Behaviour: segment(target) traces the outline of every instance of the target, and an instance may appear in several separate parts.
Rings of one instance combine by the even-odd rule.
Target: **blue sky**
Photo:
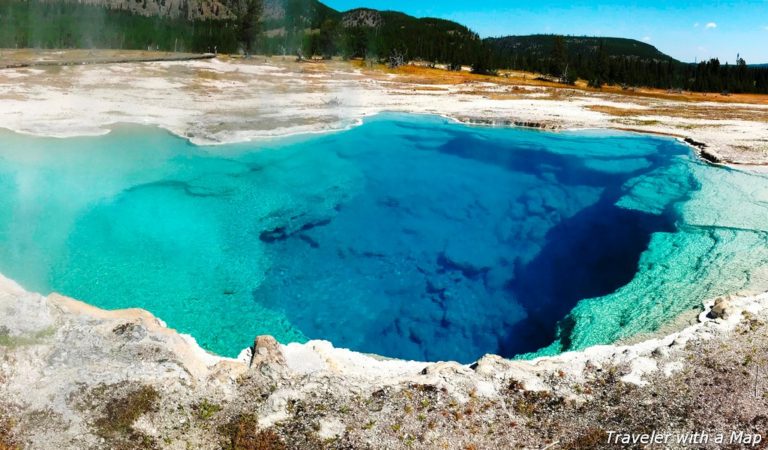
[[[734,62],[738,53],[750,63],[768,63],[768,0],[715,1],[663,0],[629,1],[607,0],[540,1],[488,0],[325,0],[326,4],[342,11],[358,7],[398,10],[417,16],[440,17],[457,21],[470,27],[484,37],[514,34],[553,33],[576,35],[593,35],[627,37],[645,41],[680,60],[691,61],[717,57],[722,61]]]

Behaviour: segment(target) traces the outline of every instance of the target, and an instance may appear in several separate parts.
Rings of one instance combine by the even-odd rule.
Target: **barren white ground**
[[[715,151],[734,163],[761,164],[768,161],[768,105],[698,102],[692,114],[676,114],[681,111],[693,110],[690,103],[653,98],[491,82],[483,79],[455,84],[442,84],[435,80],[365,69],[343,62],[303,63],[274,58],[243,60],[218,59],[199,61],[53,67],[0,70],[0,127],[20,132],[60,137],[106,133],[110,125],[121,122],[157,125],[199,144],[227,143],[306,132],[319,132],[342,129],[358,123],[363,117],[385,111],[438,114],[462,120],[502,124],[531,122],[557,128],[617,128],[690,137],[708,144]],[[610,108],[621,115],[599,113],[600,108]]]

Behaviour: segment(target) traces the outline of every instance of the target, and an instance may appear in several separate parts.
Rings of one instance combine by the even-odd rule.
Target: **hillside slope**
[[[501,54],[510,57],[517,55],[534,55],[540,57],[547,57],[555,51],[556,38],[561,37],[569,57],[575,57],[579,55],[586,56],[596,54],[602,47],[607,57],[632,57],[644,60],[677,61],[660,51],[652,45],[632,39],[607,37],[567,36],[545,35],[530,35],[528,36],[510,36],[498,38],[488,38],[483,40]]]
[[[240,51],[238,11],[242,9],[242,0],[0,0],[0,48],[84,48],[149,49],[183,51],[209,51],[236,52]],[[361,8],[340,12],[317,0],[264,0],[258,51],[269,54],[293,54],[300,50],[307,54],[333,56],[386,58],[396,52],[407,58],[454,64],[473,65],[493,51],[500,67],[522,55],[531,59],[544,57],[552,52],[554,36],[515,36],[482,40],[470,28],[455,22],[433,18],[418,18],[399,12]],[[602,41],[610,55],[633,55],[660,60],[672,59],[649,45],[629,39],[569,37],[566,42],[569,53],[587,55],[595,52]]]
[[[210,19],[229,19],[234,18],[235,0],[52,0],[48,1],[32,0],[27,1],[21,0],[0,0],[0,8],[7,10],[12,9],[17,10],[26,9],[33,12],[67,9],[67,6],[93,6],[101,8],[107,11],[122,11],[146,17],[155,17],[175,19],[201,20]]]
[[[493,63],[496,67],[545,73],[567,83],[573,83],[577,78],[589,80],[590,86],[599,87],[606,83],[667,88],[683,84],[685,65],[648,44],[631,39],[603,37],[583,37],[552,35],[532,35],[530,36],[511,36],[500,38],[488,38],[484,42],[493,54]]]
[[[397,53],[404,55],[407,59],[420,59],[443,62],[471,63],[478,53],[482,45],[479,36],[467,27],[455,22],[433,18],[416,18],[400,12],[392,11],[380,11],[361,8],[343,13],[341,24],[350,56],[363,57],[369,55],[387,56]]]
[[[0,0],[0,48],[87,48],[148,49],[182,51],[218,51],[232,53],[240,52],[240,22],[236,12],[242,9],[241,0]],[[306,53],[326,56],[341,55],[349,57],[388,56],[396,51],[410,58],[444,62],[453,61],[468,64],[482,44],[478,36],[466,27],[454,22],[437,19],[419,19],[399,12],[358,9],[343,13],[329,7],[317,0],[263,0],[263,11],[260,23],[261,33],[256,50],[268,54],[293,54],[300,50]]]

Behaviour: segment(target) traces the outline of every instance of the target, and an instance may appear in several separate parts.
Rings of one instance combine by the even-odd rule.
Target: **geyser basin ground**
[[[33,291],[57,291],[106,308],[143,307],[220,354],[235,355],[257,334],[272,334],[285,343],[317,337],[354,350],[410,359],[471,361],[488,352],[509,356],[536,351],[541,355],[612,341],[654,329],[709,297],[746,289],[765,290],[768,256],[768,180],[761,176],[703,165],[675,140],[624,134],[588,132],[555,134],[515,129],[470,128],[433,117],[382,115],[344,133],[240,145],[198,147],[153,127],[118,127],[107,136],[58,140],[3,133],[0,137],[0,271]]]

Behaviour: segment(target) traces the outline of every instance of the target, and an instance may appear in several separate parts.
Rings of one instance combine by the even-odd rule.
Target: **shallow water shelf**
[[[474,128],[424,116],[380,115],[345,133],[202,148],[154,127],[119,126],[106,136],[56,139],[0,133],[0,271],[32,290],[59,292],[105,308],[143,307],[179,330],[193,335],[207,350],[234,356],[258,334],[271,334],[283,342],[328,339],[337,346],[399,358],[470,362],[488,352],[507,356],[552,354],[649,332],[713,296],[735,291],[768,289],[768,181],[764,176],[704,165],[673,139],[606,132],[544,132],[516,129]]]

